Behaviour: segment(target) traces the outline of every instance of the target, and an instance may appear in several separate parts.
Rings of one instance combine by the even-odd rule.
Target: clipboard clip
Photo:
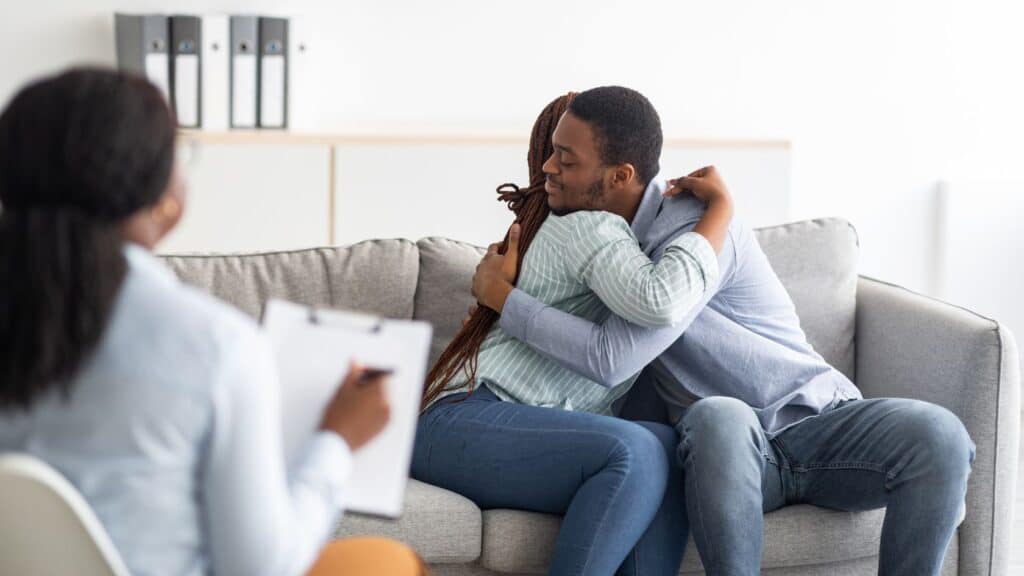
[[[361,322],[357,321],[351,322],[341,318],[333,317],[329,319],[321,317],[320,310],[310,305],[307,309],[307,321],[311,324],[319,326],[343,326],[349,329],[356,330],[363,330],[370,333],[378,333],[382,331],[383,327],[383,321],[379,318],[361,315],[358,320],[367,319],[368,323]]]

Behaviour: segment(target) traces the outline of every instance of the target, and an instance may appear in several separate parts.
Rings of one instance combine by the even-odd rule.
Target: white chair
[[[82,496],[60,473],[38,459],[22,454],[0,454],[0,574],[53,576],[72,574],[83,576],[128,576],[128,571],[105,531]]]

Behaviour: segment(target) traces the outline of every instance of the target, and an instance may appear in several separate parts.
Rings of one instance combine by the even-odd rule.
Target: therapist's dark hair
[[[577,93],[570,93],[552,100],[542,111],[536,120],[531,135],[527,159],[529,174],[529,186],[523,189],[514,184],[504,184],[498,187],[499,200],[506,202],[515,215],[515,221],[520,224],[519,255],[516,274],[517,281],[526,254],[532,241],[550,212],[544,187],[546,178],[542,168],[544,162],[553,154],[552,135],[559,120],[569,107]],[[468,382],[468,390],[472,391],[475,386],[478,354],[483,343],[499,316],[493,310],[479,306],[445,349],[428,374],[424,392],[423,407],[429,405],[435,398],[463,382]],[[508,233],[499,247],[499,253],[504,254],[507,249]],[[463,378],[456,379],[462,373]]]
[[[34,82],[17,93],[0,116],[0,408],[27,408],[41,396],[57,389],[67,396],[73,376],[96,348],[104,332],[127,269],[119,228],[131,214],[156,204],[168,185],[174,161],[175,121],[160,91],[143,78],[104,69],[78,68]]]

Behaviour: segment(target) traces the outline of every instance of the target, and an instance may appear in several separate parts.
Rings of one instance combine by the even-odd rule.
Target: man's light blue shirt
[[[507,334],[525,342],[544,355],[595,381],[611,387],[647,367],[658,391],[665,400],[673,423],[697,399],[713,396],[730,396],[744,401],[755,410],[765,431],[773,434],[822,411],[839,400],[861,398],[859,390],[847,377],[827,363],[811,346],[801,328],[793,303],[750,229],[735,219],[719,256],[719,284],[707,292],[704,299],[682,322],[663,328],[644,328],[612,315],[600,324],[556,310],[516,288],[506,300],[499,325]],[[656,177],[647,188],[631,226],[644,252],[656,261],[674,238],[693,229],[704,213],[705,203],[691,196],[663,198],[665,183]]]

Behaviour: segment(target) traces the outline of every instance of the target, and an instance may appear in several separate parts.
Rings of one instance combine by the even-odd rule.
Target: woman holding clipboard
[[[278,382],[270,348],[251,320],[225,304],[180,282],[150,251],[179,223],[185,204],[185,186],[175,162],[175,121],[158,89],[142,78],[100,69],[77,69],[30,84],[16,95],[0,116],[0,449],[28,453],[52,465],[74,484],[96,513],[132,574],[231,574],[261,575],[342,574],[414,575],[424,570],[413,551],[397,543],[381,540],[343,541],[324,547],[336,523],[353,453],[382,430],[390,415],[384,392],[385,375],[373,375],[354,364],[322,417],[321,428],[289,470],[282,455]]]

